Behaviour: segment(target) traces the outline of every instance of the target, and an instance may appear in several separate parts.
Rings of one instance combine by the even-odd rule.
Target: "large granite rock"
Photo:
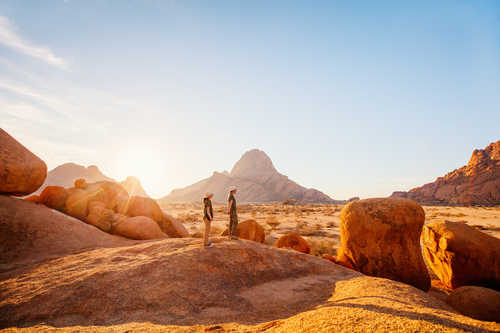
[[[68,191],[64,188],[59,186],[46,186],[39,196],[39,203],[43,204],[48,207],[63,212],[65,209],[65,204],[67,199],[69,195]]]
[[[481,205],[500,205],[500,140],[489,145],[484,149],[474,150],[468,164],[447,174],[443,177],[436,178],[436,181],[411,190],[407,192],[399,191],[392,194],[393,197],[399,197],[408,198],[424,204]]]
[[[153,220],[147,217],[143,216],[129,217],[124,216],[120,218],[113,224],[112,229],[113,234],[119,235],[127,238],[141,240],[159,239],[166,238],[166,236],[161,230],[157,223]]]
[[[169,214],[163,213],[163,219],[158,223],[162,231],[172,238],[178,238],[189,237],[189,233],[181,221],[178,220]]]
[[[0,193],[21,196],[28,195],[36,191],[43,183],[47,174],[47,166],[44,162],[11,136],[7,132],[0,128]]]
[[[242,239],[245,239],[261,243],[265,242],[266,237],[264,228],[260,225],[254,220],[250,219],[251,220],[246,220],[239,223],[236,229],[234,236],[238,237]],[[225,229],[221,235],[222,236],[228,236],[228,229]]]
[[[425,219],[424,209],[417,203],[410,200],[398,198],[376,198],[354,201],[346,205],[341,211],[340,222],[341,243],[338,253],[337,262],[368,275],[386,278],[407,283],[423,290],[428,290],[430,286],[430,278],[421,253],[420,242],[420,236]]]
[[[473,228],[462,222],[453,222],[441,220],[432,222],[424,226],[422,234],[423,253],[428,264],[432,270],[447,287],[452,288],[468,285],[477,285],[500,290],[500,239],[491,236]]]

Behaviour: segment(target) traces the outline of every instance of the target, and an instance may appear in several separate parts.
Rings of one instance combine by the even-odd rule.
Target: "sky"
[[[120,180],[129,175],[137,176],[149,194],[156,198],[207,177],[215,171],[229,170],[245,151],[258,147],[269,155],[278,171],[304,186],[318,189],[336,199],[378,197],[419,186],[467,163],[473,150],[500,139],[500,1],[271,1],[49,0],[2,0],[0,4],[0,126],[45,161],[50,169],[67,162],[97,166],[108,176]]]

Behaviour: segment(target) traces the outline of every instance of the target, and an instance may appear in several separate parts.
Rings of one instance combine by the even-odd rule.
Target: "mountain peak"
[[[267,154],[263,151],[257,149],[253,149],[243,154],[239,161],[236,163],[230,173],[231,177],[244,178],[255,178],[264,175],[272,174],[277,172],[271,160]]]

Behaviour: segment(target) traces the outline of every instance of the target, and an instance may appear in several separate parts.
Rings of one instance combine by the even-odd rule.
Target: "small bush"
[[[276,230],[281,223],[278,221],[275,215],[271,215],[267,217],[265,222],[271,229],[272,230]]]
[[[311,250],[310,254],[321,257],[324,254],[328,254],[336,257],[337,251],[336,247],[337,245],[336,241],[332,240],[319,240],[309,239],[307,240],[310,246]]]

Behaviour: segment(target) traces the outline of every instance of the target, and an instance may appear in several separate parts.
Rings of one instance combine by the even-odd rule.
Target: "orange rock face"
[[[114,211],[107,209],[105,203],[98,201],[93,201],[88,203],[88,214],[84,221],[106,232],[110,232],[113,223],[116,220]]]
[[[75,180],[74,185],[75,188],[85,189],[89,186],[88,185],[85,179],[81,178]]]
[[[19,196],[28,195],[36,191],[44,183],[47,173],[47,168],[45,163],[2,129],[0,127],[0,193],[2,193]]]
[[[178,238],[189,237],[189,233],[182,223],[176,219],[172,216],[165,213],[163,213],[163,217],[161,221],[161,222],[158,223],[162,231],[168,235],[168,237],[174,238]]]
[[[423,251],[426,261],[432,270],[447,287],[452,289],[467,285],[476,285],[500,290],[500,240],[473,228],[461,222],[435,221],[424,226],[422,234]]]
[[[277,241],[276,246],[279,248],[290,248],[303,253],[309,254],[310,252],[310,247],[306,240],[300,236],[301,235],[296,232],[292,232],[287,234],[280,237]]]
[[[66,200],[65,205],[65,213],[71,216],[79,219],[83,221],[88,214],[88,201],[89,197],[87,191],[80,189],[73,189],[70,193]]]
[[[465,286],[457,289],[450,293],[446,301],[450,305],[459,312],[469,317],[485,321],[495,321],[500,323],[500,292],[486,288],[474,286]]]
[[[65,208],[65,203],[67,198],[69,194],[67,190],[62,187],[58,186],[47,186],[40,195],[40,203],[41,203],[50,208],[55,209],[59,211],[64,212]]]
[[[468,164],[447,174],[443,177],[436,178],[436,181],[411,190],[407,192],[394,192],[392,197],[402,197],[414,200],[424,204],[447,204],[470,205],[496,205],[500,204],[500,140],[491,144],[484,149],[474,150]]]
[[[132,196],[129,200],[126,209],[125,215],[132,217],[139,216],[145,216],[150,218],[159,223],[161,223],[163,219],[163,213],[160,207],[156,201],[150,198],[143,197],[137,196]]]
[[[134,217],[124,217],[120,218],[117,222],[113,224],[113,234],[119,235],[127,238],[139,240],[143,240],[156,239],[166,238],[166,236],[161,230],[157,223],[153,220],[147,217],[143,216],[138,216]]]
[[[419,204],[410,200],[398,198],[377,198],[355,201],[348,204],[342,209],[340,217],[341,246],[338,251],[337,261],[347,267],[351,266],[356,270],[368,275],[386,278],[406,283],[423,290],[428,290],[430,286],[430,278],[421,253],[420,242],[420,236],[425,218],[425,213]]]
[[[263,227],[258,224],[255,220],[250,219],[239,223],[235,232],[235,236],[240,238],[249,240],[261,243],[265,243],[265,231]],[[226,229],[220,236],[228,236],[228,230]]]

